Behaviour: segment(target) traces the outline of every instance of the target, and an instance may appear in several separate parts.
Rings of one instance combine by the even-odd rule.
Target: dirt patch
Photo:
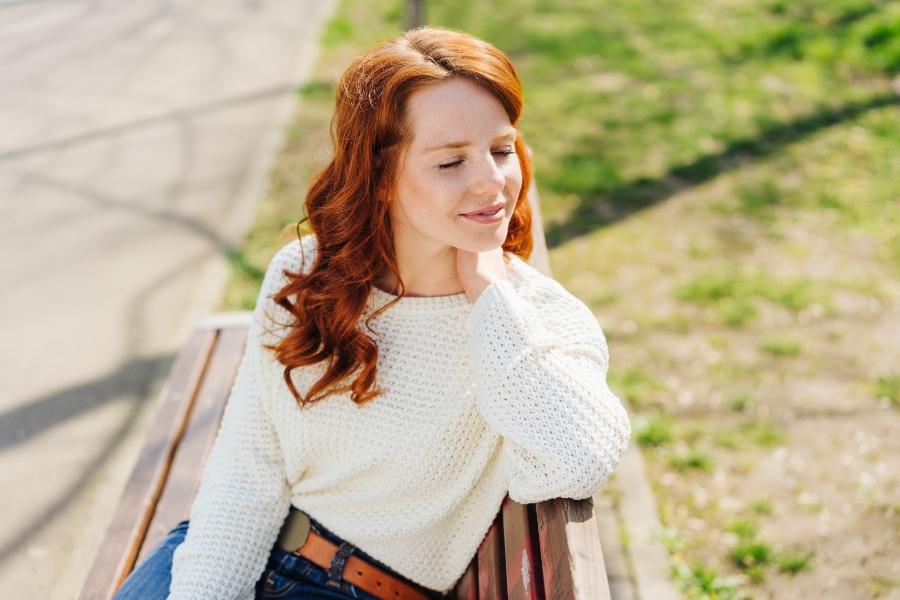
[[[645,439],[648,468],[658,500],[677,579],[703,579],[688,570],[699,566],[722,587],[716,598],[900,598],[900,409],[895,398],[879,397],[878,379],[900,375],[900,278],[895,267],[879,258],[879,238],[870,232],[848,229],[827,213],[778,206],[764,218],[721,208],[730,185],[724,178],[688,192],[557,252],[553,269],[575,294],[590,298],[611,345],[611,386],[631,403],[637,435],[656,427]]]

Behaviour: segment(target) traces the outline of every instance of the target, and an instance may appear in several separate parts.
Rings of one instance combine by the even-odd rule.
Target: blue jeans
[[[369,593],[343,579],[341,575],[347,557],[352,553],[379,567],[429,597],[438,598],[444,597],[439,593],[417,585],[349,543],[344,541],[311,517],[311,528],[339,547],[329,569],[333,574],[306,558],[283,550],[276,543],[272,548],[266,567],[256,585],[255,597],[259,600],[277,599],[294,600],[342,600],[347,599],[378,600],[377,596]],[[114,600],[165,600],[169,591],[174,550],[184,540],[189,525],[189,521],[181,521],[132,572],[115,595]]]

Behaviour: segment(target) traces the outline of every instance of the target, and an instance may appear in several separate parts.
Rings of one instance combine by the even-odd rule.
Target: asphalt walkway
[[[174,1],[7,0],[0,4],[0,332],[0,595],[3,599],[73,598],[80,588],[139,449],[160,385],[175,352],[196,320],[216,306],[227,272],[224,254],[237,246],[250,223],[285,123],[296,106],[294,89],[302,83],[313,61],[320,28],[332,10],[333,0],[223,0],[213,3]]]

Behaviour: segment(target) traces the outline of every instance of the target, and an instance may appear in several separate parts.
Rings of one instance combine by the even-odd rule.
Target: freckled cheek
[[[464,205],[466,187],[465,182],[459,178],[435,176],[436,177],[423,177],[417,180],[412,192],[408,210],[414,213],[416,220],[422,223],[446,223],[445,219],[459,219],[458,211],[460,206]]]
[[[522,185],[522,174],[518,164],[506,168],[504,174],[506,181],[505,192],[512,202],[518,198]]]
[[[467,183],[464,178],[456,177],[436,177],[431,179],[423,190],[423,197],[428,198],[428,206],[433,215],[447,215],[453,218],[457,218],[460,207],[466,205]]]

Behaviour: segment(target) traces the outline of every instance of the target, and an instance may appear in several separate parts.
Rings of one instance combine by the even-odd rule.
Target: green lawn
[[[796,597],[886,597],[900,590],[895,551],[900,545],[900,400],[900,366],[900,95],[900,4],[857,0],[789,1],[723,0],[616,2],[562,0],[551,2],[428,2],[428,23],[465,30],[490,41],[511,55],[527,94],[523,130],[533,154],[555,278],[591,306],[610,340],[610,384],[629,404],[657,494],[675,581],[689,598]],[[235,271],[222,307],[252,308],[262,271],[278,246],[294,236],[309,175],[327,162],[334,80],[353,55],[400,31],[403,2],[345,0],[323,36],[321,56],[311,82],[298,92],[298,111],[251,235],[232,259]]]

